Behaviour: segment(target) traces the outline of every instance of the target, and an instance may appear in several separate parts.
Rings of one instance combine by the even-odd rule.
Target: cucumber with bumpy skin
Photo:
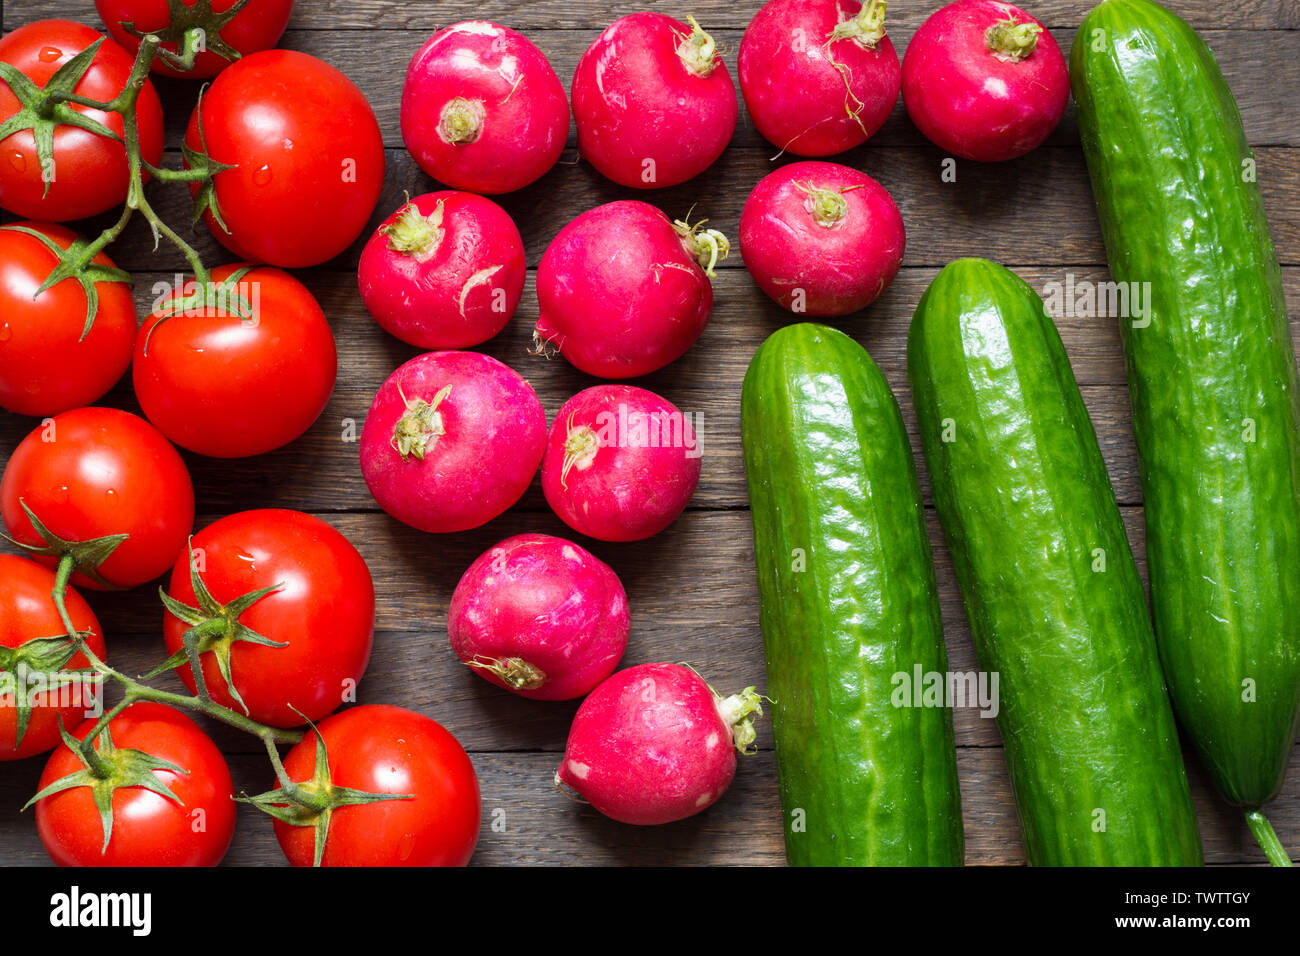
[[[934,572],[911,448],[892,391],[865,350],[843,333],[819,324],[797,324],[777,330],[757,351],[745,376],[742,400],[742,432],[751,504],[770,698],[790,865],[959,865],[963,859],[963,831],[950,708],[893,705],[898,674],[945,673],[947,667]]]
[[[982,668],[1000,676],[999,721],[1028,857],[1033,865],[1165,866],[1201,863],[1199,835],[1143,591],[1098,444],[1059,336],[1036,293],[1013,272],[985,259],[953,261],[940,272],[919,302],[908,337],[908,368],[933,497],[950,549]]]
[[[1148,283],[1148,308],[1140,320],[1121,319],[1145,505],[1151,598],[1156,634],[1176,712],[1224,797],[1247,812],[1247,820],[1273,863],[1285,864],[1287,855],[1258,808],[1277,796],[1300,723],[1300,387],[1276,257],[1238,108],[1209,48],[1182,19],[1150,0],[1105,0],[1084,18],[1070,56],[1081,134],[1113,277],[1119,283]]]

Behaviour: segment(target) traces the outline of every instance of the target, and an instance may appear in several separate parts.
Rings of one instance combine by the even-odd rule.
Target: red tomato
[[[375,793],[408,794],[415,798],[339,807],[333,811],[321,865],[325,866],[464,866],[470,859],[477,841],[480,817],[480,797],[476,774],[466,753],[452,735],[432,719],[412,711],[389,705],[364,705],[336,714],[318,725],[326,746],[332,785]],[[296,866],[312,866],[316,829],[274,821],[275,834],[289,861]],[[283,763],[291,781],[302,782],[312,778],[315,768],[316,738],[310,732],[286,757]]]
[[[223,23],[223,15],[237,0],[209,0],[210,17],[199,14],[195,22],[174,21],[167,0],[95,0],[95,6],[111,37],[134,55],[139,48],[140,38],[126,32],[121,22],[130,22],[139,34],[156,33],[162,38],[174,24],[178,40],[188,25],[205,29],[206,50],[197,54],[192,71],[182,72],[168,65],[162,56],[157,57],[151,66],[152,71],[161,75],[199,79],[214,77],[234,60],[216,51],[223,46],[236,54],[248,54],[273,47],[286,28],[293,6],[293,0],[251,0],[232,18]],[[179,43],[174,39],[161,43],[162,49],[176,53]],[[180,0],[186,8],[195,8],[198,0]]]
[[[111,587],[130,588],[155,578],[167,570],[184,547],[194,519],[194,493],[188,471],[174,447],[144,419],[113,408],[88,407],[62,413],[36,427],[14,450],[0,479],[0,515],[14,540],[36,546],[46,543],[32,525],[19,502],[24,502],[53,535],[68,541],[83,541],[123,533],[128,535],[99,567],[99,574]],[[72,579],[75,585],[100,590],[104,586],[79,572]],[[36,560],[53,568],[57,557],[43,555]]]
[[[193,537],[192,547],[202,584],[222,606],[252,591],[283,584],[283,589],[263,597],[239,616],[239,623],[261,636],[288,646],[273,647],[237,640],[227,645],[232,679],[252,719],[284,728],[302,725],[303,717],[316,722],[338,708],[363,675],[372,647],[375,604],[372,578],[362,557],[341,533],[319,519],[297,511],[268,509],[242,512],[220,519]],[[214,651],[202,656],[205,683],[215,702],[242,713],[221,674]],[[173,570],[168,591],[172,597],[191,608],[199,605],[191,584],[189,555],[181,555]],[[188,625],[168,612],[163,628],[168,655],[180,649]],[[177,670],[192,694],[196,686],[189,664]]]
[[[75,278],[67,278],[34,297],[35,292],[58,263],[57,256],[35,237],[6,226],[0,229],[0,341],[0,406],[18,414],[47,416],[97,401],[120,379],[129,364],[137,323],[133,297],[128,283],[106,281],[94,283],[99,303],[89,332],[83,336],[87,306],[87,293]],[[11,225],[37,230],[65,250],[78,238],[76,232],[50,223],[22,222]],[[93,259],[95,265],[113,268],[113,262],[103,252]]]
[[[34,807],[38,834],[50,858],[60,866],[215,866],[224,856],[233,836],[235,821],[234,789],[228,766],[218,748],[189,717],[174,709],[151,701],[133,704],[111,721],[108,728],[115,750],[138,750],[188,771],[154,770],[153,775],[178,798],[178,802],[143,787],[121,787],[112,796],[112,839],[103,853],[103,827],[89,786],[73,787],[39,800]],[[78,756],[63,744],[50,757],[38,785],[41,789],[84,768]],[[88,719],[72,735],[82,740],[96,722]],[[104,751],[102,736],[95,749]]]
[[[56,222],[92,216],[124,203],[128,187],[128,165],[125,148],[121,143],[72,125],[59,125],[54,129],[51,177],[48,192],[32,129],[19,130],[0,142],[0,206],[26,218]],[[22,26],[0,40],[0,62],[11,64],[43,90],[60,67],[104,35],[87,26],[68,20],[42,20]],[[101,102],[110,101],[122,91],[131,72],[132,56],[111,40],[105,40],[73,92]],[[163,151],[163,120],[161,103],[151,83],[146,81],[137,101],[137,120],[142,159],[157,166]],[[69,107],[102,124],[121,137],[125,133],[121,116],[76,105]],[[0,80],[0,125],[20,111],[21,103],[7,84]]]
[[[313,266],[340,254],[362,231],[376,205],[383,182],[385,158],[378,122],[363,94],[342,72],[314,57],[297,51],[269,50],[247,56],[220,73],[191,117],[185,140],[192,149],[202,151],[199,129],[200,112],[207,155],[215,161],[235,166],[214,176],[215,194],[228,232],[215,223],[209,211],[204,217],[212,234],[240,258],[285,267]]]
[[[0,647],[15,648],[34,639],[65,635],[65,630],[51,596],[55,580],[54,572],[34,562],[14,555],[0,555]],[[68,728],[80,723],[92,702],[79,685],[68,685],[66,689],[40,693],[31,702],[28,725],[21,744],[15,747],[18,714],[14,694],[0,695],[0,761],[20,759],[49,751],[59,742],[59,718]],[[85,642],[97,657],[105,660],[105,647],[99,623],[90,607],[75,590],[68,589],[65,603],[73,625],[79,631],[91,633]],[[62,668],[72,670],[90,666],[85,656],[78,651]]]
[[[171,306],[181,295],[167,295],[141,327],[136,340],[133,373],[134,391],[145,415],[164,435],[182,447],[209,456],[227,458],[253,456],[284,446],[307,430],[324,409],[335,383],[337,359],[333,335],[320,307],[306,287],[282,270],[257,266],[240,277],[215,307]],[[220,266],[212,272],[212,282],[218,285],[247,265]],[[193,293],[192,279],[183,292]]]

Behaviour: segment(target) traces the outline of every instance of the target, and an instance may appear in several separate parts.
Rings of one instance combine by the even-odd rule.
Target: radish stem
[[[883,0],[867,0],[855,17],[839,22],[830,34],[830,41],[842,39],[851,39],[863,46],[872,50],[885,35],[884,25],[887,3]]]
[[[986,33],[986,44],[988,49],[1001,59],[1012,61],[1020,61],[1030,56],[1035,50],[1042,27],[1035,23],[1023,23],[1011,18],[993,24]]]

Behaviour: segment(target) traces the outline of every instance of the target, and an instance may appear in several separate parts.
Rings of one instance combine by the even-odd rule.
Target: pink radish
[[[601,173],[621,185],[639,188],[671,187],[697,176],[717,160],[731,140],[739,115],[734,84],[713,40],[691,16],[689,26],[663,14],[646,12],[623,16],[605,29],[580,58],[571,87],[572,107],[577,126],[579,153]]]
[[[828,156],[862,144],[884,124],[899,97],[901,74],[898,55],[884,28],[886,2],[877,0],[770,0],[756,15],[744,33],[738,56],[738,76],[747,109],[761,135],[784,150],[802,156]]]
[[[476,352],[442,351],[420,354],[398,368],[379,389],[367,415],[360,442],[361,471],[372,494],[385,512],[414,527],[428,532],[454,532],[476,527],[498,516],[518,500],[531,483],[546,446],[545,411],[532,387],[518,374],[494,358]]]
[[[828,162],[808,161],[790,164],[771,173],[758,183],[744,205],[740,222],[740,244],[744,262],[761,289],[789,311],[814,316],[842,316],[866,307],[884,291],[899,270],[905,247],[905,232],[902,217],[890,194],[870,176],[845,166]]]
[[[598,686],[580,705],[570,730],[563,760],[555,776],[557,785],[566,784],[601,813],[617,821],[637,825],[658,825],[683,819],[706,809],[720,798],[733,781],[738,752],[748,752],[756,736],[750,714],[762,717],[761,699],[753,686],[723,699],[694,670],[680,664],[656,663],[635,666],[618,672]]]
[[[729,254],[729,241],[719,232],[679,220],[672,222],[657,208],[641,201],[625,200],[602,205],[577,217],[563,228],[544,253],[538,269],[537,284],[540,312],[533,341],[539,351],[559,350],[578,369],[603,378],[634,378],[655,371],[681,356],[699,337],[711,317],[713,265]]]
[[[500,332],[512,316],[522,293],[526,268],[523,244],[517,227],[506,212],[490,200],[469,192],[439,191],[414,198],[388,217],[369,239],[362,252],[358,272],[360,292],[365,307],[384,329],[406,343],[425,349],[462,349],[484,342]]]
[[[493,195],[517,190],[537,180],[554,166],[563,151],[569,128],[569,112],[564,88],[544,55],[530,40],[513,30],[483,20],[453,24],[435,33],[412,58],[404,82],[401,105],[401,128],[404,142],[421,168],[433,178],[453,188]]]
[[[608,384],[591,387],[575,395],[560,410],[550,432],[542,465],[542,486],[547,501],[560,518],[580,533],[604,541],[632,541],[648,538],[665,529],[685,509],[699,480],[701,447],[691,421],[672,403],[650,391],[627,385]]]
[[[934,12],[917,31],[907,49],[902,68],[903,97],[907,112],[920,131],[935,144],[956,156],[977,161],[999,161],[1018,157],[1037,147],[1059,123],[1069,99],[1069,80],[1066,62],[1054,38],[1039,22],[1016,6],[997,0],[958,0]]]
[[[535,533],[512,536],[484,553],[472,563],[455,588],[448,615],[450,642],[455,653],[487,680],[529,699],[565,700],[583,696],[612,673],[626,649],[630,621],[626,592],[614,571],[584,548],[558,537]]]

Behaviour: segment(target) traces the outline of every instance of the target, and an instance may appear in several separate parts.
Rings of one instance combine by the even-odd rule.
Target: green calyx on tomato
[[[20,497],[19,503],[36,534],[44,541],[45,545],[32,545],[21,542],[1,532],[0,536],[29,555],[50,556],[59,558],[59,582],[64,585],[74,571],[79,573],[106,589],[117,590],[101,576],[98,569],[129,535],[125,534],[114,534],[81,541],[75,541],[64,539],[52,533],[37,517]]]
[[[122,138],[98,121],[73,108],[68,101],[75,99],[75,91],[106,38],[102,37],[60,66],[42,89],[11,64],[0,62],[0,79],[6,83],[22,108],[0,126],[0,141],[22,130],[31,130],[37,151],[37,158],[45,180],[44,196],[48,194],[52,181],[54,131],[56,126],[73,126],[120,143]]]
[[[313,867],[320,867],[328,835],[333,812],[340,807],[370,804],[383,801],[416,799],[413,794],[382,794],[335,786],[332,780],[324,738],[313,723],[312,730],[316,737],[315,762],[312,778],[302,783],[290,781],[278,759],[276,769],[281,786],[271,791],[250,797],[236,798],[237,802],[248,803],[290,826],[315,828]]]
[[[149,342],[154,333],[167,319],[177,315],[200,313],[208,309],[215,309],[234,315],[247,322],[256,322],[256,315],[252,305],[240,292],[239,286],[243,279],[255,266],[246,266],[236,270],[220,282],[210,280],[187,283],[187,291],[168,301],[156,311],[160,318],[148,330],[142,348],[142,353],[147,355]]]
[[[182,0],[167,0],[169,26],[160,30],[148,31],[163,43],[177,42],[183,52],[176,54],[160,47],[159,54],[166,63],[176,70],[187,72],[193,68],[194,53],[201,49],[215,54],[230,62],[240,59],[241,54],[222,39],[220,31],[244,9],[250,0],[239,0],[227,10],[218,14],[212,10],[212,0],[196,0],[189,6]],[[133,22],[123,21],[120,25],[129,35],[143,39],[147,34],[136,29]]]
[[[191,607],[173,598],[163,588],[159,589],[161,600],[170,613],[189,626],[182,638],[183,647],[147,675],[146,679],[188,663],[194,676],[199,698],[205,701],[211,700],[200,659],[203,653],[212,653],[232,699],[248,714],[249,710],[239,693],[233,680],[230,661],[231,648],[236,643],[243,642],[278,648],[287,647],[287,642],[277,642],[258,633],[240,622],[240,616],[257,602],[285,586],[280,584],[254,590],[223,605],[214,599],[201,578],[192,557],[189,563],[190,580],[198,606]]]
[[[46,689],[53,690],[63,683],[79,681],[84,674],[93,673],[91,669],[61,670],[80,650],[78,642],[90,637],[90,632],[77,632],[78,641],[73,641],[66,635],[33,638],[15,647],[0,646],[0,673],[21,675],[21,679],[15,680],[13,685],[16,726],[14,749],[18,749],[26,734],[32,708],[31,696],[26,689],[27,681],[36,676],[40,677]]]
[[[196,226],[202,219],[205,211],[210,212],[212,220],[227,234],[231,232],[223,219],[216,194],[215,177],[218,173],[235,168],[237,164],[227,164],[212,159],[207,152],[207,145],[202,122],[202,91],[200,91],[196,108],[196,123],[200,149],[195,151],[184,139],[181,146],[184,163],[190,173],[199,178],[199,185],[192,201],[191,226]]]
[[[102,853],[106,852],[111,840],[113,825],[113,795],[120,788],[141,787],[180,804],[181,800],[158,778],[154,771],[163,770],[186,775],[190,772],[174,764],[133,749],[119,750],[114,746],[108,725],[95,739],[97,746],[83,747],[83,743],[69,734],[60,721],[60,733],[65,744],[83,764],[84,768],[55,781],[41,790],[24,805],[23,810],[54,794],[74,788],[89,787],[100,816],[103,833]]]
[[[93,259],[95,252],[85,255],[92,244],[79,236],[65,250],[42,232],[21,225],[8,225],[0,228],[25,234],[35,238],[57,258],[57,264],[33,295],[33,299],[65,279],[75,279],[85,292],[87,303],[86,316],[80,341],[85,339],[90,332],[99,309],[99,298],[96,282],[121,282],[129,285],[133,284],[129,273],[119,268],[94,264]]]
[[[12,63],[0,61],[0,81],[10,88],[20,108],[0,124],[0,140],[30,129],[43,182],[42,200],[53,200],[61,190],[69,194],[46,215],[32,207],[29,219],[72,219],[104,211],[116,203],[98,207],[86,196],[88,184],[59,177],[60,190],[51,191],[63,127],[75,127],[123,147],[126,156],[101,156],[99,162],[114,164],[115,174],[124,177],[122,214],[93,241],[80,258],[87,261],[120,235],[136,212],[148,219],[156,244],[164,235],[184,254],[196,274],[207,275],[197,252],[158,217],[144,193],[143,184],[149,175],[163,182],[188,182],[197,188],[209,170],[166,170],[153,165],[162,155],[161,107],[147,74],[159,53],[160,38],[151,32],[141,38],[139,49],[128,70],[121,60],[124,51],[114,43],[104,46],[104,36],[97,36],[80,52],[65,62],[41,85]],[[191,28],[184,33],[182,49],[173,56],[182,64],[191,63],[208,40],[201,28]],[[65,152],[76,164],[82,181],[94,173],[85,150],[65,145],[57,160],[62,171]],[[119,77],[122,85],[114,95],[100,101],[75,91],[82,86],[98,91],[109,76]],[[121,135],[90,115],[91,111],[118,115],[124,131]],[[44,24],[77,31],[95,32],[71,21],[49,21]],[[40,38],[24,35],[19,50],[27,56],[38,55],[28,48]],[[27,27],[8,35],[15,37]]]

